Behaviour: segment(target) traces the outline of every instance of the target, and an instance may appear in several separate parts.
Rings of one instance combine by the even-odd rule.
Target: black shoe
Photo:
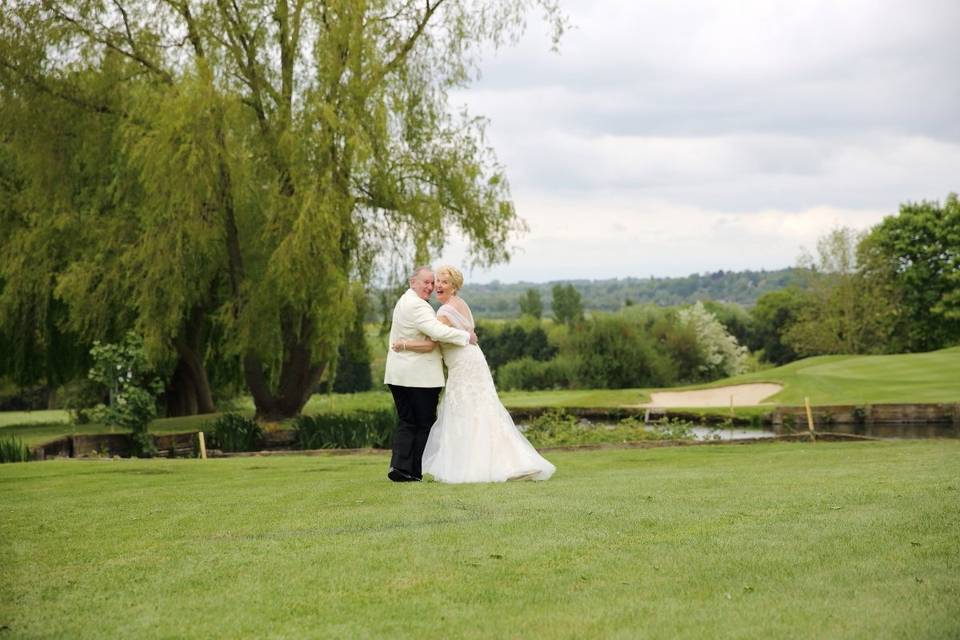
[[[413,482],[420,481],[420,479],[410,474],[395,468],[391,468],[387,475],[390,480],[396,482]]]

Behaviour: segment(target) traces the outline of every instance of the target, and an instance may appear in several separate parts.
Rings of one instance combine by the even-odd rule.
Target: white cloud
[[[870,227],[907,200],[940,199],[960,188],[960,77],[953,68],[960,57],[960,44],[953,32],[960,19],[960,3],[950,0],[749,1],[732,4],[701,0],[603,1],[575,0],[565,3],[577,27],[562,41],[560,55],[552,54],[541,28],[535,26],[516,48],[499,51],[485,62],[482,81],[451,98],[490,118],[487,137],[506,166],[518,210],[531,227],[510,264],[474,273],[475,280],[535,280],[685,274],[720,269],[777,268],[793,264],[801,246],[813,247],[818,237],[836,226]],[[444,257],[449,260],[463,260],[455,240]]]

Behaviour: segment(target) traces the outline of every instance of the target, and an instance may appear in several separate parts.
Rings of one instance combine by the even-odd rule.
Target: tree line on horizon
[[[538,297],[545,313],[549,315],[552,311],[554,287],[559,284],[573,286],[580,296],[584,309],[590,311],[615,311],[624,306],[649,303],[661,306],[674,306],[694,303],[700,299],[739,304],[751,308],[763,294],[799,284],[804,280],[803,267],[790,267],[776,270],[719,271],[678,277],[667,277],[591,279],[552,281],[541,283],[524,282],[510,283],[493,282],[480,284],[466,283],[461,293],[470,303],[476,316],[492,318],[512,318],[524,313],[523,304],[532,294]]]
[[[755,358],[754,366],[783,365],[803,357],[832,354],[883,354],[934,350],[960,344],[960,207],[956,194],[949,194],[943,204],[936,202],[908,203],[865,232],[839,227],[820,238],[814,253],[804,251],[786,286],[761,293],[751,307],[719,300],[699,300],[681,305],[635,304],[627,298],[615,311],[589,310],[593,281],[552,285],[553,310],[548,317],[539,288],[527,288],[523,296],[506,287],[514,297],[522,318],[479,321],[485,351],[501,387],[523,389],[608,387],[662,387],[707,381],[742,372],[748,365],[747,352]],[[600,292],[617,289],[617,280],[600,282]]]

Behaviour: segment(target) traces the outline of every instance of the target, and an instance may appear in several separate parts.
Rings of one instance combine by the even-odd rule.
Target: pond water
[[[861,425],[843,424],[836,424],[820,427],[818,431],[866,436],[875,438],[896,439],[960,438],[960,429],[950,424],[907,423],[905,424],[865,424]],[[774,437],[777,433],[769,429],[746,429],[742,428],[724,429],[699,426],[690,429],[697,440],[731,440]],[[805,433],[805,431],[784,431],[780,433]]]
[[[690,430],[696,440],[733,440],[763,438],[773,438],[776,434],[771,430],[733,428],[729,429],[725,428],[724,429],[702,426],[695,426]]]
[[[947,424],[932,424],[926,423],[908,424],[873,424],[855,425],[835,424],[820,428],[818,431],[859,435],[876,438],[897,439],[956,438],[960,437],[960,428]],[[737,440],[775,437],[778,433],[769,428],[757,429],[735,427],[731,428],[723,428],[707,426],[695,426],[689,429],[696,440]],[[779,433],[807,433],[804,431],[790,431],[784,430]],[[648,430],[656,430],[656,426],[648,426]]]
[[[895,439],[960,438],[960,427],[949,424],[914,423],[892,424],[886,423],[882,424],[868,423],[863,425],[849,424],[835,424],[818,427],[819,431],[867,436],[876,438]]]

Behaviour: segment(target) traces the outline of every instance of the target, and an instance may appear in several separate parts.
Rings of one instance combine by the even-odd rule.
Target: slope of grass
[[[753,373],[716,382],[712,386],[753,382],[776,382],[784,385],[784,390],[766,401],[784,405],[799,405],[808,396],[813,404],[940,403],[960,402],[960,346],[928,353],[861,356],[824,356],[806,359],[773,369]]]
[[[552,638],[618,637],[627,638],[945,638],[960,635],[960,442],[923,442],[767,445],[550,453],[559,470],[549,482],[488,485],[390,484],[384,476],[389,459],[382,455],[209,460],[62,461],[0,466],[0,535],[5,551],[0,581],[0,622],[12,637],[233,638],[237,637]]]

